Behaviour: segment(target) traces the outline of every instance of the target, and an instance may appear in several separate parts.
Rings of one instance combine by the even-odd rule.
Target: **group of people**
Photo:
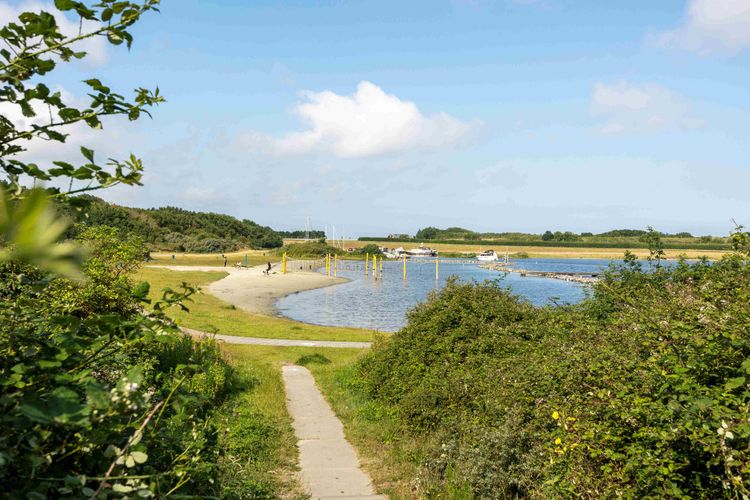
[[[262,272],[266,275],[270,275],[270,272],[272,268],[272,264],[269,260],[267,263],[267,269]],[[222,254],[223,262],[223,267],[227,267],[228,259],[228,257],[224,254]]]

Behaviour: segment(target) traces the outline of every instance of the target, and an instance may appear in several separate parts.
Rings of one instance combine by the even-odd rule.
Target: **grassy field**
[[[623,258],[626,248],[584,248],[562,247],[546,247],[529,245],[507,247],[512,258],[513,254],[524,252],[531,258],[578,258],[611,259]],[[493,249],[500,253],[504,253],[506,249],[488,245],[484,247],[473,244],[445,244],[425,242],[425,245],[442,252],[475,254],[482,250]],[[676,259],[683,255],[688,258],[697,258],[703,256],[713,259],[719,259],[728,252],[720,250],[671,250],[665,250],[667,258]],[[386,240],[378,241],[364,241],[350,240],[343,243],[346,248],[359,248],[368,244],[374,244],[391,248],[402,246],[407,249],[418,247],[417,243],[406,243]],[[641,258],[648,256],[648,249],[631,249],[631,252]]]
[[[221,254],[174,253],[156,252],[150,254],[152,260],[149,264],[156,265],[204,266],[223,266],[223,258]],[[244,251],[234,252],[225,254],[228,259],[228,266],[232,266],[238,263],[244,263],[244,258],[247,254],[248,260],[248,264],[252,266],[264,264],[269,261],[273,263],[278,262],[280,259],[273,250],[246,250]]]
[[[267,386],[258,396],[258,405],[270,408],[281,422],[286,418],[285,399],[280,369],[285,364],[304,364],[313,374],[320,389],[344,424],[347,439],[355,446],[362,466],[372,477],[380,493],[388,494],[392,499],[414,498],[410,484],[416,475],[417,458],[421,456],[421,446],[411,437],[407,440],[402,438],[405,434],[381,407],[366,402],[357,395],[356,388],[348,386],[352,364],[366,352],[360,349],[325,349],[305,347],[286,347],[223,345],[223,349],[237,366],[251,366],[268,374],[260,386]],[[289,463],[296,454],[294,441],[278,441],[285,449],[279,450],[278,455]],[[307,363],[305,358],[316,360]]]
[[[219,436],[224,451],[221,479],[225,495],[230,498],[305,498],[296,477],[297,463],[296,439],[286,407],[283,384],[277,367],[263,355],[252,357],[243,355],[243,351],[234,352],[231,346],[222,345],[222,352],[226,359],[239,373],[244,385],[241,391],[222,407],[221,414],[224,426]]]
[[[373,335],[373,331],[351,328],[327,327],[306,324],[287,319],[253,314],[237,308],[204,291],[192,297],[193,303],[188,303],[189,313],[174,309],[169,311],[170,316],[183,326],[211,333],[241,336],[292,339],[349,341],[370,341]],[[139,281],[148,281],[151,285],[150,298],[154,299],[160,296],[164,288],[178,289],[182,282],[186,282],[194,286],[203,287],[226,276],[225,272],[181,271],[172,271],[165,269],[143,268],[133,277]]]

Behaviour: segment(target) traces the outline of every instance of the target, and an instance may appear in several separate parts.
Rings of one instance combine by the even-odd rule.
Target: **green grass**
[[[222,348],[222,352],[229,363],[237,370],[243,386],[237,394],[221,408],[219,415],[223,423],[219,438],[224,452],[221,461],[222,498],[303,498],[300,486],[296,480],[297,460],[296,438],[286,408],[283,383],[276,367],[262,357],[250,359],[233,353],[230,349]]]
[[[211,333],[240,336],[308,340],[361,341],[370,341],[374,333],[369,330],[311,325],[286,319],[253,314],[234,307],[205,291],[207,285],[226,276],[225,272],[183,271],[174,271],[156,268],[141,268],[134,277],[137,281],[148,281],[151,285],[150,297],[154,299],[161,296],[162,290],[167,287],[177,290],[183,281],[205,289],[192,298],[193,302],[187,304],[190,311],[186,313],[175,308],[169,311],[169,315],[182,326]]]
[[[183,253],[152,252],[149,265],[203,266],[223,266],[223,259],[222,254],[213,253],[209,254]],[[258,251],[260,250],[248,250],[244,251],[226,253],[228,262],[227,265],[232,266],[238,263],[244,263],[245,256],[247,256],[249,267],[265,264],[269,261],[273,263],[277,262],[281,259],[274,250]]]

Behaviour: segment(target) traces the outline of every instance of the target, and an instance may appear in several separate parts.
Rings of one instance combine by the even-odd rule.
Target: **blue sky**
[[[122,204],[146,207],[170,204],[190,209],[223,212],[281,229],[301,228],[307,215],[315,227],[345,227],[348,236],[409,232],[425,226],[461,226],[484,231],[604,230],[652,225],[662,230],[722,235],[731,230],[731,218],[750,224],[750,0],[683,0],[637,1],[543,0],[313,1],[165,0],[160,14],[147,16],[134,30],[136,41],[131,51],[97,45],[90,47],[95,60],[58,71],[54,82],[75,97],[83,92],[79,81],[94,74],[122,91],[138,86],[159,86],[169,101],[155,110],[153,119],[132,124],[112,120],[100,134],[85,133],[80,139],[104,155],[121,156],[132,151],[144,159],[147,171],[144,188],[114,189],[103,197]],[[39,7],[43,2],[0,2],[0,14],[24,6]],[[41,162],[58,151],[30,150]]]

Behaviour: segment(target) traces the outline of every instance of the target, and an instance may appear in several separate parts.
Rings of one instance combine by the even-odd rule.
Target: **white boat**
[[[438,251],[424,246],[422,243],[419,248],[410,249],[406,251],[407,255],[415,257],[433,257],[438,255]]]
[[[401,247],[393,249],[385,248],[381,249],[386,258],[393,259],[401,259],[407,252]]]
[[[494,250],[487,250],[487,251],[480,253],[476,255],[476,259],[480,261],[484,261],[486,262],[493,261],[497,261],[499,260],[499,256],[497,254]]]

